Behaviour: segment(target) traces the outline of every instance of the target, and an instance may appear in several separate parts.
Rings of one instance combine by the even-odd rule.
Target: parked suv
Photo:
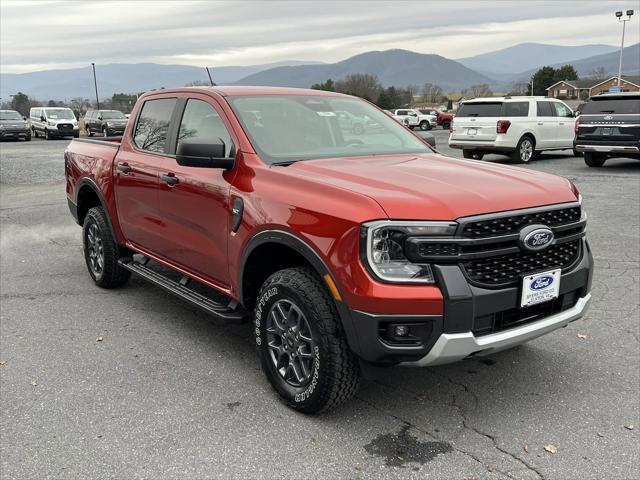
[[[128,121],[128,120],[122,112],[115,110],[89,110],[84,117],[84,126],[87,136],[91,137],[96,133],[100,133],[103,137],[112,136],[119,136],[123,134]]]
[[[498,98],[481,98],[463,102],[453,120],[449,142],[451,148],[462,149],[464,158],[482,159],[483,155],[487,153],[507,154],[516,163],[527,163],[538,153],[544,151],[573,149],[575,113],[562,101],[545,97],[500,97]]]
[[[21,116],[19,112],[12,110],[0,110],[0,139],[18,139],[23,138],[27,141],[31,141],[31,131],[25,117]]]
[[[624,157],[640,159],[640,93],[626,93],[604,94],[592,97],[588,103],[583,107],[581,116],[576,120],[574,149],[583,153],[585,162],[589,167],[602,167],[607,159],[613,157]]]
[[[592,257],[585,237],[586,217],[577,187],[561,176],[441,156],[413,133],[365,100],[332,92],[283,88],[225,86],[157,90],[143,94],[135,105],[131,121],[122,138],[73,140],[64,154],[68,206],[82,229],[84,257],[90,277],[101,288],[115,288],[126,283],[132,272],[215,317],[230,322],[249,321],[264,375],[291,408],[307,413],[329,409],[353,396],[359,384],[360,360],[382,365],[430,366],[486,355],[524,343],[568,324],[584,315],[591,299]],[[335,112],[370,118],[378,128],[356,133]],[[132,306],[140,300],[122,293],[112,300]]]
[[[42,134],[42,136],[48,139],[65,137],[70,136],[77,138],[79,137],[79,129],[77,120],[73,112],[70,108],[62,107],[35,107],[30,109],[30,119],[33,136],[38,137]]]
[[[437,120],[436,116],[423,114],[413,109],[397,109],[393,111],[393,115],[402,123],[412,129],[417,127],[421,130],[430,130],[437,125]]]

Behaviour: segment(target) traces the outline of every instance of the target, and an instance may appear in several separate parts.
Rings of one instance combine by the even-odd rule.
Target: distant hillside
[[[606,54],[617,51],[617,47],[599,44],[576,46],[565,46],[534,43],[523,43],[511,47],[471,57],[457,59],[459,63],[493,78],[499,78],[503,75],[509,75],[534,69],[546,65],[565,63],[572,63],[573,61],[596,55]]]
[[[603,68],[608,76],[617,75],[619,64],[619,50],[611,53],[593,56],[570,62],[574,67],[580,77],[586,77],[590,75],[594,69]],[[627,75],[640,75],[640,43],[627,47],[623,49],[623,73]],[[527,80],[538,70],[536,68],[510,76],[514,81]],[[550,65],[557,68],[567,62]]]
[[[109,64],[96,66],[99,94],[101,98],[110,98],[113,93],[136,93],[162,87],[179,87],[193,81],[209,81],[205,69],[201,67],[177,65],[165,65],[149,63],[140,64]],[[36,99],[45,100],[51,99],[60,100],[76,97],[94,98],[95,94],[91,66],[81,68],[60,70],[51,70],[20,74],[0,74],[0,97],[5,98],[20,91]],[[249,66],[232,66],[213,68],[214,83],[227,84],[259,71],[283,65],[294,65],[314,63],[294,60],[268,64]]]
[[[383,85],[403,87],[409,85],[422,85],[426,83],[433,83],[439,85],[446,91],[456,91],[474,84],[494,83],[491,79],[454,61],[435,54],[422,54],[398,49],[383,51],[373,51],[354,56],[340,62],[329,64],[291,66],[274,68],[250,75],[237,82],[240,85],[252,85],[302,87],[309,87],[313,84],[330,78],[336,80],[341,79],[350,74],[361,73],[376,74]]]

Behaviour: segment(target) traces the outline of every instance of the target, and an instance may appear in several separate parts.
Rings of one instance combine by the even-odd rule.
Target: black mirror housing
[[[40,121],[44,121],[42,122],[46,121],[46,118],[43,116],[41,116],[40,119]]]
[[[179,141],[176,156],[176,160],[179,165],[201,168],[216,168],[229,169],[233,168],[235,158],[225,157],[226,147],[222,139],[218,138],[218,142],[212,143],[197,139],[185,139]]]

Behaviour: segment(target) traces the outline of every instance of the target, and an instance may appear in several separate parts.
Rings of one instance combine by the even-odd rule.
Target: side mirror
[[[40,116],[40,121],[41,121],[45,122],[46,120],[47,119],[43,116]]]
[[[25,121],[27,121],[27,117],[26,116],[22,116],[22,119]]]
[[[103,120],[103,117],[102,116],[98,116],[98,120]]]
[[[222,139],[218,138],[218,142],[214,143],[210,143],[197,139],[185,139],[179,141],[176,156],[176,160],[179,165],[202,168],[214,168],[231,169],[234,165],[234,158],[225,157],[226,147]]]

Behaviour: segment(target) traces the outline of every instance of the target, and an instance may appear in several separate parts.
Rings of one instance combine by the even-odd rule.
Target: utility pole
[[[630,21],[633,14],[634,14],[634,10],[627,10],[625,14],[629,17],[626,19],[622,19],[623,13],[622,11],[617,11],[615,14],[618,19],[618,21],[623,23],[622,38],[620,50],[619,65],[618,77],[617,84],[620,89],[621,85],[621,81],[623,58],[623,53],[625,32],[626,22]]]
[[[96,99],[97,109],[100,110],[100,106],[99,102],[97,84],[95,68],[95,63],[91,63],[93,70],[94,83]]]
[[[206,70],[210,81],[210,85],[213,86],[215,86],[214,81],[213,83],[212,77],[210,72],[209,67],[205,67]]]

